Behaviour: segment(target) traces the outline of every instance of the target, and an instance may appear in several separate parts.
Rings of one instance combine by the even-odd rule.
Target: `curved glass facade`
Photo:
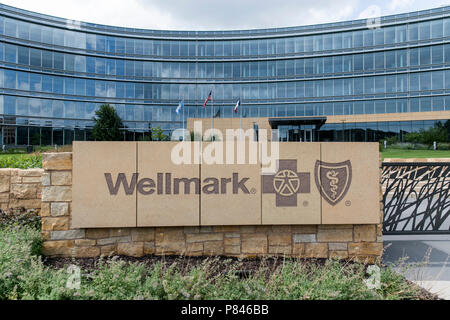
[[[2,120],[3,144],[69,144],[74,140],[89,139],[95,111],[100,105],[107,102],[114,106],[126,125],[125,138],[132,140],[147,135],[150,127],[160,126],[168,132],[184,126],[187,118],[219,117],[225,118],[242,116],[233,112],[237,99],[241,97],[242,111],[248,117],[286,117],[367,115],[368,122],[374,115],[425,112],[441,112],[450,112],[450,6],[400,15],[381,17],[381,28],[369,29],[365,20],[300,27],[254,30],[197,32],[144,30],[98,25],[67,20],[0,5],[0,116]],[[401,132],[404,125],[410,132],[435,122],[418,119],[414,122],[391,124],[395,132]],[[201,108],[209,91],[213,91],[213,107]],[[184,100],[184,111],[178,115],[175,111],[180,100]],[[323,130],[332,130],[328,123]]]

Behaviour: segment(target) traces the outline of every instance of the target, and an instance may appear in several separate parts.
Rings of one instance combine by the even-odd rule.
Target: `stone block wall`
[[[28,170],[16,169],[8,169],[0,169],[0,209],[7,211],[25,209],[31,209],[40,210],[41,206],[41,195],[42,191],[41,178],[44,170],[40,169],[32,169]]]
[[[122,255],[138,257],[146,255],[180,255],[195,256],[220,255],[236,257],[282,256],[304,258],[332,258],[355,259],[372,262],[381,256],[383,248],[382,237],[382,212],[380,204],[380,225],[354,225],[300,226],[296,225],[278,226],[243,226],[197,227],[142,228],[96,229],[72,229],[71,221],[72,153],[43,154],[42,203],[42,232],[44,240],[43,253],[48,256],[96,257],[102,255]]]

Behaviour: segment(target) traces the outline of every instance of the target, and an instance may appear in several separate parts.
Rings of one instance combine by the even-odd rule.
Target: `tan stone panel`
[[[199,215],[200,197],[199,193],[200,189],[199,177],[200,165],[194,163],[193,143],[163,142],[138,142],[138,165],[139,179],[152,179],[144,181],[147,187],[143,188],[144,193],[138,193],[138,227],[160,227],[183,226],[199,226]],[[191,154],[186,160],[192,164],[178,164],[173,162],[172,156],[172,152],[176,146],[183,146],[185,151],[192,147]],[[181,154],[176,152],[177,155]]]
[[[277,172],[270,174],[265,174],[262,178],[262,223],[265,225],[316,225],[321,224],[321,207],[320,194],[314,186],[314,166],[316,161],[320,159],[320,144],[316,143],[279,143],[279,159]]]
[[[212,143],[203,143],[202,149],[204,157],[201,167],[202,188],[201,203],[201,225],[206,226],[253,225],[261,225],[261,186],[260,169],[257,148],[254,151],[254,157],[249,157],[253,152],[248,143],[232,143],[232,149],[233,157],[228,153],[226,143],[218,142]],[[246,156],[241,158],[243,164],[238,164],[238,156],[242,154]],[[217,161],[207,159],[210,154],[216,157]],[[222,158],[225,164],[221,164],[220,158]],[[222,151],[223,157],[218,155]],[[255,161],[249,163],[250,158]],[[227,153],[229,156],[229,161],[227,161]]]
[[[314,187],[317,191],[320,183],[323,195],[322,202],[322,220],[323,224],[375,224],[380,223],[380,181],[379,158],[379,148],[378,143],[322,143],[322,164],[317,170],[317,180]]]
[[[127,195],[123,182],[116,191],[119,174],[124,173],[128,184],[132,185],[132,177],[136,172],[136,155],[137,147],[135,142],[73,142],[73,179],[72,196],[73,200],[72,215],[72,227],[79,228],[136,227],[136,190],[129,190]],[[113,193],[118,192],[112,195],[105,174],[110,174],[110,182]]]

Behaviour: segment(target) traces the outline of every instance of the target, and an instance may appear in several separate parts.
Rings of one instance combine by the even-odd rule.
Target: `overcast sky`
[[[444,5],[450,5],[450,0],[390,0],[374,1],[352,0],[205,0],[0,0],[1,3],[33,11],[70,19],[109,25],[140,28],[174,30],[219,30],[263,28],[307,25],[372,17],[377,11],[384,15],[395,14],[438,7]]]

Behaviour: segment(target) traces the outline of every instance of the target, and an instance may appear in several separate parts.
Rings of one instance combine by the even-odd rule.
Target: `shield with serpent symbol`
[[[317,160],[315,168],[315,178],[316,184],[322,196],[330,205],[335,206],[343,200],[349,189],[352,181],[352,168],[351,161],[347,161],[339,163],[328,163]]]

